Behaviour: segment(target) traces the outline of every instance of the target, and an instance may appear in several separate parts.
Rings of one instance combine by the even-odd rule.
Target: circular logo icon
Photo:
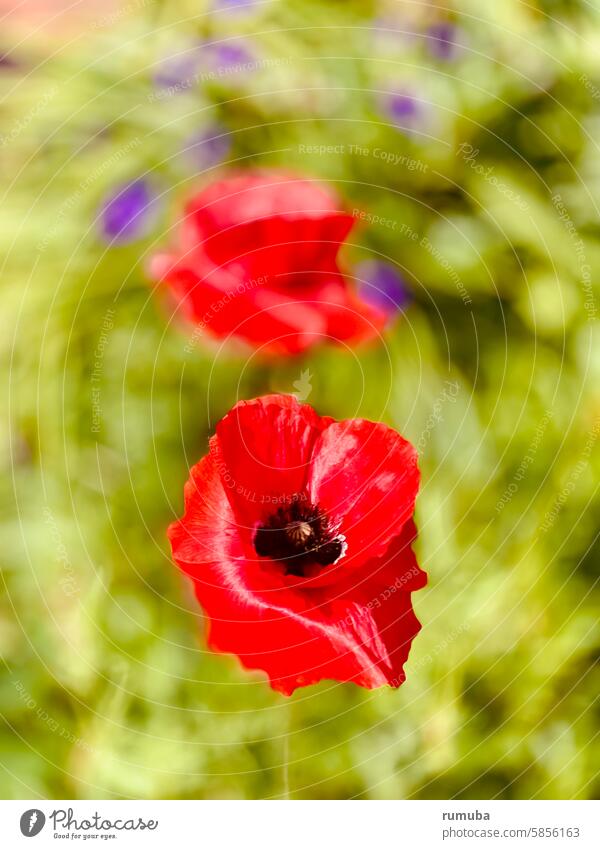
[[[24,812],[20,819],[20,828],[23,835],[29,837],[35,836],[40,833],[45,824],[45,815],[40,809],[31,809]]]

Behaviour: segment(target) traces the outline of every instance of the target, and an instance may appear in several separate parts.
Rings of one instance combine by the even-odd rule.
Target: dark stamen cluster
[[[326,567],[336,562],[344,551],[344,539],[330,530],[327,518],[319,508],[295,499],[290,505],[278,508],[256,532],[254,540],[255,552],[262,557],[268,557],[282,563],[286,574],[306,577],[310,566]]]

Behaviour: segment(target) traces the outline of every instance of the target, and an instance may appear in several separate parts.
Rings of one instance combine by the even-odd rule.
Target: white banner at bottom
[[[369,847],[428,849],[435,847],[514,847],[538,847],[542,849],[598,849],[600,845],[600,803],[579,801],[241,801],[0,801],[0,847],[39,847],[72,845],[130,847],[161,847],[227,849],[362,849]]]

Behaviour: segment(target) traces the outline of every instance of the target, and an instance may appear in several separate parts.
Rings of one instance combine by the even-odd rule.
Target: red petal
[[[335,197],[318,184],[277,171],[251,173],[227,178],[210,186],[188,203],[182,235],[183,251],[202,242],[206,252],[217,265],[234,263],[248,276],[268,274],[274,279],[289,272],[308,271],[333,267],[340,244],[344,241],[355,222],[352,216],[339,210]]]
[[[174,557],[178,564],[194,578],[202,577],[202,566],[208,561],[225,559],[228,563],[244,557],[244,552],[233,511],[225,493],[219,472],[212,456],[208,454],[190,470],[190,478],[184,488],[185,511],[182,519],[171,524],[168,530]]]
[[[281,217],[295,220],[300,217],[315,218],[338,211],[339,203],[334,194],[325,188],[323,184],[285,172],[273,170],[246,172],[227,177],[208,186],[187,204],[186,211],[194,220],[201,234],[205,237],[237,225],[252,222],[257,219],[263,219],[275,214]]]
[[[383,424],[356,419],[343,422],[335,422],[323,432],[315,444],[308,482],[308,494],[313,503],[320,505],[347,542],[346,564],[355,568],[371,558],[382,555],[413,513],[419,482],[416,449],[395,431]]]
[[[193,264],[186,259],[176,260],[165,254],[157,255],[150,270],[164,282],[188,319],[198,324],[210,335],[220,338],[237,337],[268,353],[283,352],[289,354],[302,352],[316,342],[327,338],[327,321],[316,303],[301,303],[289,296],[269,289],[262,279],[244,281],[233,274],[229,267],[217,267],[200,251],[195,251]]]
[[[311,302],[307,303],[265,288],[256,291],[251,297],[252,307],[245,319],[236,327],[235,333],[268,353],[284,352],[293,354],[302,352],[317,342],[322,342],[328,338],[326,320],[317,304]]]
[[[356,343],[377,336],[385,324],[386,318],[385,314],[373,308],[356,297],[350,289],[343,275],[338,272],[334,274],[320,274],[314,276],[315,282],[312,286],[305,289],[303,297],[308,301],[314,300],[326,324],[327,338],[336,341]]]
[[[414,556],[404,541],[387,561],[371,563],[368,571],[355,576],[354,582],[338,587],[333,598],[330,591],[300,592],[275,583],[272,575],[262,571],[255,563],[233,564],[224,562],[205,564],[202,579],[195,582],[196,594],[209,618],[209,644],[216,650],[236,654],[247,668],[266,671],[274,688],[288,696],[298,687],[316,683],[324,679],[353,682],[369,689],[385,685],[398,686],[404,681],[403,666],[420,625],[413,612],[408,587],[425,581],[425,576],[415,565]]]
[[[289,505],[292,497],[304,493],[309,463],[315,441],[332,420],[328,418],[320,418],[310,406],[299,404],[292,396],[272,395],[249,401],[241,401],[219,422],[211,449],[218,460],[222,481],[237,518],[249,530],[254,530],[255,523],[281,506]]]

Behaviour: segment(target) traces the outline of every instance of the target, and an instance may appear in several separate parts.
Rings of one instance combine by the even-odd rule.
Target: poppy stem
[[[283,789],[282,798],[286,800],[290,800],[291,796],[290,792],[289,775],[290,747],[290,739],[292,724],[292,703],[289,697],[285,699],[285,703],[282,707],[284,711],[284,724],[283,747],[282,770],[282,781]]]
[[[290,800],[289,775],[289,735],[287,729],[283,741],[283,762],[282,767],[283,799]]]

